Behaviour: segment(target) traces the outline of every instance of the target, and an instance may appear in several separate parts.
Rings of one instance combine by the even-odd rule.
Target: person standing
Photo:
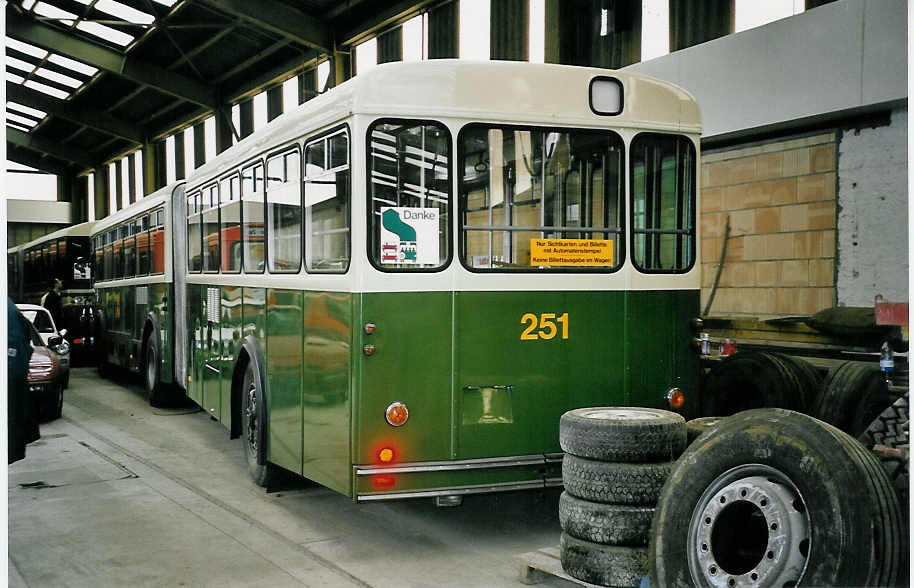
[[[8,421],[8,464],[25,458],[25,446],[39,438],[38,421],[34,399],[29,393],[27,380],[29,361],[32,351],[27,320],[18,310],[12,300],[8,298],[7,322],[8,356],[7,417]]]
[[[50,283],[48,292],[41,298],[41,305],[49,311],[58,330],[62,328],[63,319],[63,315],[61,298],[59,293],[62,287],[62,281],[55,277]]]

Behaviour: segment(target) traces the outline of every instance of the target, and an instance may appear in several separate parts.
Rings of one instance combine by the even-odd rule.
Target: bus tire
[[[793,410],[798,410],[807,414],[812,414],[818,400],[819,392],[821,385],[823,379],[818,370],[808,362],[801,358],[775,352],[769,352],[769,354],[777,358],[787,370],[792,371],[799,385],[799,389],[802,399],[802,404]]]
[[[641,463],[617,463],[596,461],[567,454],[563,457],[562,468],[563,483],[566,491],[576,498],[593,502],[632,505],[654,505],[666,480],[673,468],[673,462]]]
[[[889,481],[876,458],[852,438],[832,426],[802,414],[784,409],[762,409],[743,412],[722,422],[717,429],[689,447],[677,463],[661,493],[653,521],[650,545],[651,585],[665,587],[726,585],[893,586],[903,577],[907,547],[900,506]]]
[[[242,435],[249,472],[255,484],[265,488],[270,486],[275,476],[275,467],[266,460],[266,411],[265,400],[260,375],[253,361],[248,361],[246,365],[242,385]]]
[[[164,402],[165,392],[159,376],[159,354],[158,343],[152,331],[146,338],[143,344],[143,376],[144,386],[149,404],[154,407],[162,406]]]
[[[594,543],[627,546],[646,546],[648,542],[654,508],[650,506],[636,506],[598,503],[579,499],[571,495],[566,491],[561,494],[559,502],[559,519],[562,530],[570,536]]]
[[[690,444],[707,431],[714,430],[725,417],[702,417],[686,421],[687,435],[687,442]]]
[[[816,407],[811,414],[817,418],[830,424],[855,437],[864,433],[871,422],[878,417],[892,402],[887,384],[878,366],[852,361],[847,361],[830,370],[823,383]]]
[[[562,532],[560,540],[560,558],[563,569],[570,575],[586,582],[607,586],[638,586],[641,580],[647,573],[647,548],[640,547],[605,545],[579,539]]]
[[[682,453],[686,443],[685,419],[680,415],[660,409],[632,407],[595,407],[574,409],[563,414],[560,419],[560,446],[567,453],[581,457],[610,462],[653,462],[674,460]]]

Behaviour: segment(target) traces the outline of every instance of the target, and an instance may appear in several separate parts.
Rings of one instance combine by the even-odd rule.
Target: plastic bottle
[[[887,383],[891,385],[894,371],[894,366],[893,351],[888,342],[883,342],[881,347],[880,362],[880,368]]]

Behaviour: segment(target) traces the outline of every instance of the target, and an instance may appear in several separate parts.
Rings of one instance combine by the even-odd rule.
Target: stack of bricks
[[[702,309],[706,303],[718,269],[728,215],[730,220],[730,234],[722,271],[709,316],[749,316],[765,318],[811,314],[834,305],[835,294],[836,208],[836,138],[834,133],[797,138],[784,139],[753,146],[717,150],[702,154],[702,197],[700,206],[702,283]]]

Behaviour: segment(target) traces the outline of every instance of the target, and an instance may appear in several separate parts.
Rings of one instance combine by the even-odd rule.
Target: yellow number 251
[[[520,340],[534,340],[543,339],[547,340],[552,339],[559,333],[559,329],[556,323],[561,324],[561,339],[569,339],[569,317],[567,312],[557,317],[555,313],[543,313],[538,316],[532,313],[525,313],[521,318],[521,324],[525,326],[520,336]]]

